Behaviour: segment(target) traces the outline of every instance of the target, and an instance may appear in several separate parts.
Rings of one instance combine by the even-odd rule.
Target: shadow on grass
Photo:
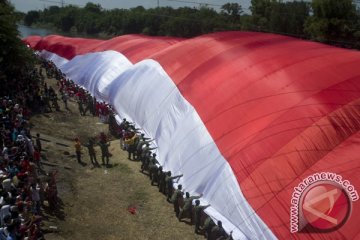
[[[48,206],[44,205],[43,207],[44,211],[47,215],[55,217],[60,220],[64,221],[65,220],[64,205],[63,201],[62,201],[60,197],[59,199],[58,197],[56,206],[52,208]],[[47,218],[46,215],[45,218]]]
[[[82,161],[78,162],[80,165],[84,167],[87,166],[87,163],[86,163]]]
[[[190,219],[186,220],[184,219],[182,219],[178,221],[186,224],[190,226],[193,225]]]

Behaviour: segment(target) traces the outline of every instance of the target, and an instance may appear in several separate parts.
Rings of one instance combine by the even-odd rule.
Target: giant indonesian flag
[[[126,35],[104,41],[91,39],[73,38],[52,35],[47,37],[28,37],[25,41],[43,57],[52,61],[71,79],[88,90],[99,99],[111,103],[118,115],[134,121],[150,137],[154,138],[160,164],[175,174],[185,174],[179,181],[192,195],[203,193],[201,204],[212,204],[206,211],[214,220],[221,220],[227,232],[233,231],[234,239],[359,239],[360,209],[355,190],[360,188],[360,52],[339,48],[279,35],[249,32],[221,32],[188,39]],[[325,234],[317,229],[329,230]],[[297,224],[299,232],[293,231]]]

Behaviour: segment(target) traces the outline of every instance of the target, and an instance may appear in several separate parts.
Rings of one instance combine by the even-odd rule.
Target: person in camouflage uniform
[[[227,235],[225,231],[222,226],[222,222],[219,220],[217,223],[217,225],[213,226],[211,230],[210,238],[208,238],[208,240],[213,239],[224,239],[228,236]]]
[[[146,143],[146,146],[142,149],[141,156],[141,160],[142,164],[141,165],[141,172],[148,171],[149,169],[149,163],[151,156],[151,150],[156,149],[154,148],[150,148],[150,144],[148,143]]]
[[[150,157],[149,170],[149,176],[151,181],[151,185],[154,185],[155,181],[158,185],[159,180],[158,182],[158,178],[157,171],[158,173],[158,168],[156,164],[158,164],[159,163],[156,158],[156,154],[154,152],[151,158]]]
[[[171,171],[168,171],[166,176],[165,179],[166,187],[167,201],[171,202],[170,200],[172,195],[173,189],[173,180],[176,179],[177,179],[183,176],[182,174],[180,175],[175,176],[171,176]]]
[[[178,218],[180,222],[184,216],[185,215],[187,215],[191,220],[191,224],[193,221],[192,207],[193,208],[192,202],[193,200],[201,198],[203,195],[204,194],[200,194],[200,196],[190,196],[189,192],[186,192],[185,196],[186,196],[184,200],[184,204],[180,212]]]
[[[213,221],[211,217],[208,216],[205,220],[204,222],[204,226],[203,228],[205,232],[204,232],[205,234],[205,236],[208,240],[210,237],[212,228],[215,226],[215,222]]]
[[[88,144],[84,145],[88,148],[88,152],[89,154],[90,160],[94,167],[95,167],[99,166],[99,162],[98,164],[96,157],[96,152],[94,148],[94,143],[92,139],[90,138],[88,142]]]
[[[99,147],[100,145],[102,155],[101,156],[102,160],[102,164],[106,166],[110,165],[109,164],[109,154],[110,156],[108,148],[110,145],[111,144],[103,141],[100,141],[99,143]],[[106,163],[105,161],[106,158]]]
[[[140,158],[142,151],[143,146],[147,143],[146,142],[144,138],[144,135],[143,132],[139,138],[139,142],[138,140],[136,147],[135,145],[136,148],[134,153],[134,157],[136,160],[140,159]]]
[[[166,174],[163,170],[162,166],[161,165],[158,169],[157,173],[158,179],[158,184],[159,192],[163,193],[164,194],[165,194],[166,184],[165,180],[166,176]]]
[[[194,217],[195,223],[195,233],[200,233],[200,227],[202,214],[205,209],[210,206],[210,204],[208,205],[202,206],[200,205],[200,201],[197,199],[195,202],[194,212],[195,218]]]
[[[174,191],[171,198],[171,202],[173,203],[174,209],[175,214],[176,212],[176,217],[178,218],[180,210],[179,205],[179,201],[182,197],[184,193],[182,191],[182,186],[183,185],[179,184],[177,190]]]

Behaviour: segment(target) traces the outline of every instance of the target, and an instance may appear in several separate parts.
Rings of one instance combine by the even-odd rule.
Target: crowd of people
[[[128,159],[141,162],[140,171],[149,176],[151,184],[158,187],[158,191],[165,195],[168,202],[173,204],[175,215],[179,221],[184,221],[188,218],[190,223],[194,225],[194,232],[197,234],[204,234],[207,239],[217,240],[224,239],[232,239],[232,234],[228,235],[223,228],[221,221],[214,222],[211,217],[207,216],[203,211],[211,205],[201,205],[200,199],[203,195],[195,196],[191,196],[189,192],[183,192],[182,185],[177,185],[177,189],[174,189],[174,180],[181,178],[184,175],[172,175],[171,171],[165,171],[157,159],[157,155],[152,151],[156,149],[151,146],[152,139],[147,137],[132,123],[124,119],[118,125],[114,119],[115,114],[110,105],[103,102],[99,102],[93,97],[83,88],[77,85],[71,80],[67,79],[65,75],[51,62],[42,60],[42,65],[46,70],[47,77],[54,77],[57,81],[58,89],[66,109],[68,108],[67,101],[71,98],[77,102],[79,112],[83,117],[88,112],[93,116],[98,116],[102,122],[110,122],[109,128],[120,140],[120,148],[128,153]],[[87,148],[91,164],[95,167],[101,167],[96,157],[95,146],[100,145],[102,165],[109,167],[109,158],[111,155],[108,148],[110,143],[105,133],[101,133],[100,136],[89,138],[87,143],[83,144],[79,138],[75,138],[74,146],[77,162],[82,163],[82,147]],[[51,88],[49,96],[56,96],[49,99],[57,99],[56,93]],[[45,110],[51,110],[48,105]],[[195,204],[192,203],[195,199]],[[57,105],[53,104],[51,107]]]
[[[43,111],[46,107],[46,98],[51,96],[45,83],[43,74],[35,69],[24,69],[24,73],[18,75],[12,79],[7,79],[2,83],[0,99],[0,183],[0,240],[17,240],[26,239],[31,240],[40,239],[44,239],[43,231],[40,225],[43,219],[44,201],[48,202],[47,208],[51,211],[55,211],[58,204],[56,181],[56,171],[47,172],[42,169],[40,161],[42,153],[40,134],[34,140],[30,131],[29,117],[34,113]]]

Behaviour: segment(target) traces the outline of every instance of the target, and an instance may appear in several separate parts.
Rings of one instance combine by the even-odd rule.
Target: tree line
[[[219,11],[207,6],[196,8],[184,7],[175,9],[170,7],[162,7],[146,9],[141,6],[129,9],[103,9],[100,4],[87,3],[85,7],[70,5],[63,7],[51,6],[42,10],[28,12],[24,17],[24,23],[29,26],[36,24],[50,24],[61,31],[79,34],[103,34],[109,36],[138,33],[149,35],[184,37],[192,37],[217,31],[236,30],[242,30],[270,32],[304,38],[342,46],[360,49],[360,13],[352,0],[312,0],[311,2],[297,1],[263,0],[251,0],[250,15],[237,3],[228,3],[223,5]]]

